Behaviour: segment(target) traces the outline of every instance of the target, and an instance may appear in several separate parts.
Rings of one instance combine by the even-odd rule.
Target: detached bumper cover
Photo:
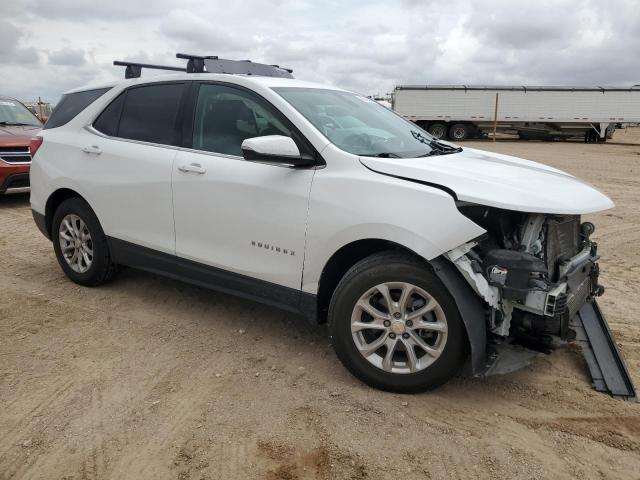
[[[595,300],[590,300],[583,304],[578,313],[571,319],[570,328],[576,332],[576,342],[580,344],[591,374],[594,390],[610,393],[613,397],[631,400],[636,399],[636,391],[623,358],[617,346],[610,330],[608,324]]]

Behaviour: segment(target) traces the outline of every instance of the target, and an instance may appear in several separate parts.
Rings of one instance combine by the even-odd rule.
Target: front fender
[[[485,309],[481,300],[462,276],[452,263],[442,257],[437,257],[430,261],[437,275],[454,298],[466,330],[469,342],[471,354],[471,367],[473,375],[480,375],[486,368],[486,354],[487,332],[485,314]]]
[[[354,162],[318,170],[314,176],[310,197],[302,288],[307,293],[317,294],[318,283],[325,266],[335,253],[346,245],[363,240],[376,239],[385,240],[409,249],[428,261],[482,234],[485,230],[461,214],[452,196],[440,189],[376,173],[363,166],[356,158]]]

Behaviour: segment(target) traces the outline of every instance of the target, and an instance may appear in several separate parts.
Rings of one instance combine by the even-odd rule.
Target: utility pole
[[[497,93],[496,92],[495,99],[494,119],[493,126],[493,140],[494,144],[496,142],[497,124],[498,106],[499,98],[499,94]]]

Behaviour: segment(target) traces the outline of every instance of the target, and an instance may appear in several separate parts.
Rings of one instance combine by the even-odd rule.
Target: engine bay
[[[531,349],[547,353],[561,343],[575,339],[575,333],[570,327],[570,322],[587,299],[601,294],[605,290],[598,283],[597,244],[589,239],[595,228],[590,222],[582,223],[579,215],[558,215],[518,212],[460,202],[457,208],[467,217],[486,230],[486,234],[445,254],[488,305],[487,319],[489,331],[494,342],[517,343]]]

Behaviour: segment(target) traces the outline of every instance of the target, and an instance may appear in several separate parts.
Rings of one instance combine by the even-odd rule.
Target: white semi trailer
[[[640,85],[628,88],[610,87],[555,87],[436,85],[432,86],[402,85],[396,87],[393,94],[392,108],[402,116],[414,122],[438,138],[448,138],[455,141],[481,136],[493,131],[494,125],[499,132],[515,134],[527,139],[555,139],[580,138],[588,142],[606,141],[612,135],[616,125],[640,122]]]

